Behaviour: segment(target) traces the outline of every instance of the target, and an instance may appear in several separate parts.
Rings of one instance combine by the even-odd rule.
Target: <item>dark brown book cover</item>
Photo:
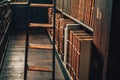
[[[78,59],[80,56],[80,47],[77,46],[80,45],[78,41],[77,42],[77,38],[79,40],[80,39],[84,40],[89,39],[91,40],[92,38],[91,34],[90,34],[83,32],[79,32],[73,31],[72,34],[72,40],[71,44],[72,42],[72,47],[71,58],[71,62],[72,74],[71,72],[73,79],[77,80],[75,79],[78,79],[78,73],[79,71],[78,70],[80,66],[78,64],[80,63],[76,60],[80,60]]]
[[[79,80],[89,80],[89,77],[90,73],[89,75],[90,67],[90,59],[91,53],[92,43],[92,39],[90,39],[86,40],[88,39],[84,40],[79,39],[80,46],[79,44],[80,48],[80,53],[79,66],[80,66],[79,69],[78,73],[79,75],[78,76]]]

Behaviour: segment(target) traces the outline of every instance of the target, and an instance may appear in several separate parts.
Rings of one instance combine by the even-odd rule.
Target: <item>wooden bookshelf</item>
[[[120,73],[119,66],[116,65],[118,64],[118,60],[120,60],[120,58],[118,56],[120,56],[118,52],[120,52],[120,51],[116,45],[118,45],[119,46],[119,43],[120,43],[120,36],[119,33],[120,28],[119,19],[120,19],[119,13],[120,14],[119,7],[120,7],[120,3],[119,0],[114,1],[114,0],[101,0],[100,2],[99,0],[77,0],[79,3],[76,3],[76,4],[81,4],[80,6],[77,7],[81,9],[77,9],[78,10],[78,15],[79,13],[83,12],[83,14],[79,15],[80,18],[82,15],[85,14],[84,16],[85,18],[84,18],[85,20],[82,20],[75,16],[74,14],[76,14],[76,12],[74,13],[74,9],[71,14],[71,12],[69,12],[69,8],[68,7],[69,6],[71,8],[75,7],[76,6],[74,5],[75,3],[70,3],[70,5],[68,5],[69,4],[69,1],[76,1],[76,0],[63,0],[63,6],[62,9],[58,7],[56,8],[59,13],[63,14],[65,18],[68,18],[76,22],[77,24],[82,25],[82,27],[88,30],[93,33],[93,51],[92,51],[92,56],[91,55],[92,63],[91,63],[91,67],[92,67],[91,70],[92,73],[90,73],[90,78],[89,78],[90,80],[106,80],[107,79],[116,79],[119,78],[120,80],[119,73]],[[82,5],[80,1],[83,1],[85,3]],[[67,5],[64,5],[64,3],[68,2],[68,4]],[[88,8],[85,8],[85,11],[84,9],[83,6]],[[64,52],[65,55],[68,55],[66,54],[66,51]],[[67,7],[65,10],[64,7]],[[65,63],[68,63],[65,61]],[[119,73],[116,73],[116,72],[119,72]],[[82,10],[81,8],[83,8]],[[65,44],[66,45],[66,43]]]

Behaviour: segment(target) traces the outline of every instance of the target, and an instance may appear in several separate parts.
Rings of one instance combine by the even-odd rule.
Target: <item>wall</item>
[[[111,23],[110,35],[110,39],[109,46],[110,44],[109,48],[108,63],[107,71],[106,80],[120,80],[120,74],[119,76],[120,72],[120,63],[119,65],[120,61],[119,63],[120,59],[120,46],[119,48],[120,44],[120,19],[119,21],[120,17],[119,14],[120,16],[120,9],[119,11],[120,7],[120,1],[118,0],[114,0],[113,3],[112,13],[111,18],[112,16]]]

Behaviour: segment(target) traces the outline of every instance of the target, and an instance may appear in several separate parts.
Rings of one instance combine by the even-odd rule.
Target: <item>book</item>
[[[85,1],[87,0],[79,0],[78,3],[78,7],[77,16],[77,20],[82,21],[80,22],[84,22],[84,18],[85,14],[84,16],[85,12]]]
[[[55,13],[56,19],[55,26],[56,24],[55,29],[55,42],[56,48],[58,51],[59,44],[58,46],[59,42],[59,30],[60,22],[60,18],[64,17],[63,16],[62,14],[58,13],[56,13],[56,15]],[[48,8],[48,22],[51,24],[53,24],[53,9],[52,8]],[[53,36],[53,29],[47,29],[50,35]]]
[[[60,29],[59,31],[60,25],[60,21],[63,17],[63,15],[59,13],[56,13],[56,27],[55,31],[56,35],[55,33],[55,38],[56,44],[55,42],[57,50],[59,49],[59,42],[60,42],[59,38],[60,34],[59,35],[60,31],[59,33]]]
[[[86,39],[82,40],[84,39],[79,39],[79,45],[80,49],[79,47],[80,51],[80,57],[78,58],[78,62],[79,62],[78,66],[81,66],[77,69],[79,69],[78,72],[78,76],[79,80],[89,80],[89,77],[90,73],[89,75],[90,69],[90,59],[91,55],[92,43],[92,39]]]
[[[73,31],[75,30],[70,30],[70,40],[69,41],[70,45],[68,45],[69,49],[69,53],[67,54],[69,54],[68,61],[69,59],[68,63],[72,66],[71,67],[67,69],[69,70],[72,77],[75,78],[74,76],[76,75],[76,70],[75,72],[76,66],[76,50],[77,52],[76,46],[78,45],[75,40],[75,37],[79,35],[77,34],[82,34],[80,35],[85,34],[85,31],[84,30],[76,31],[77,30]]]
[[[91,10],[90,19],[90,25],[88,25],[92,28],[94,28],[94,24],[95,12],[95,8],[94,10],[95,6],[95,0],[92,0],[91,6]]]
[[[58,47],[59,45],[58,52],[61,56],[61,57],[64,62],[64,30],[67,24],[75,24],[75,22],[69,19],[62,19],[64,18],[60,19],[60,25],[58,33],[59,31],[59,35],[58,39],[59,37],[59,42]]]
[[[70,16],[75,17],[73,18],[77,18],[78,5],[78,0],[70,0],[70,4],[71,2],[70,7]]]
[[[71,0],[63,0],[63,12],[68,13],[66,14],[70,15],[70,10]]]
[[[94,0],[86,0],[85,9],[85,16],[84,23],[90,27],[93,28],[94,16]]]
[[[81,27],[79,24],[67,24],[64,30],[64,64],[65,62],[67,69],[69,65],[70,66],[71,65],[67,62],[69,61],[68,58],[70,56],[69,53],[69,47],[68,49],[69,42],[70,36],[69,38],[70,30],[78,30],[79,29],[80,31]]]
[[[56,0],[56,8],[60,10],[61,12],[63,8],[63,0]]]
[[[80,33],[78,36],[76,33],[72,33],[72,40],[71,44],[72,48],[68,49],[73,52],[71,52],[69,58],[70,62],[69,65],[70,63],[70,67],[71,66],[69,71],[73,79],[74,80],[80,80],[79,74],[81,74],[79,72],[81,71],[80,68],[81,67],[80,62],[81,57],[84,57],[80,55],[85,53],[81,52],[82,49],[83,49],[89,52],[90,51],[86,49],[86,47],[84,47],[85,45],[80,44],[84,41],[92,41],[93,39],[94,38],[90,35],[86,33],[86,34],[82,32],[80,36]],[[88,65],[88,63],[83,63],[86,65]],[[89,46],[91,46],[90,49],[91,50],[92,45]],[[90,60],[87,61],[90,63]],[[86,59],[85,56],[84,58]],[[82,48],[83,46],[84,48]],[[88,74],[87,72],[86,74]],[[83,35],[84,34],[86,35]]]
[[[78,45],[76,46],[76,50],[77,50],[76,55],[77,57],[76,57],[76,68],[75,68],[75,72],[76,72],[76,78],[78,78],[80,80],[80,76],[79,75],[80,75],[80,71],[82,70],[80,69],[81,65],[80,64],[82,64],[80,63],[81,57],[83,57],[85,61],[86,57],[82,56],[81,54],[85,54],[82,51],[83,48],[87,53],[90,53],[90,54],[88,54],[89,59],[91,57],[91,49],[92,49],[91,47],[92,47],[92,44],[91,44],[93,39],[93,36],[90,35],[76,36],[76,40],[75,40],[77,42]],[[81,44],[82,43],[82,41],[86,41],[86,44],[87,44],[87,41],[90,42],[90,45],[87,47],[87,45],[83,45]],[[89,62],[90,65],[90,60],[87,61]],[[83,63],[87,65],[88,63]],[[86,47],[89,49],[87,50]],[[86,46],[86,47],[83,46]],[[84,48],[81,47],[84,47]],[[90,66],[87,66],[90,67]],[[88,74],[88,73],[85,73]],[[91,46],[89,47],[89,46]],[[90,52],[89,51],[90,51]],[[86,77],[87,77],[87,76]]]
[[[69,50],[70,50],[68,59],[71,60],[67,62],[71,65],[71,67],[67,69],[69,70],[71,75],[72,75],[73,79],[76,80],[78,79],[78,68],[81,67],[77,64],[79,64],[78,61],[77,61],[80,56],[80,46],[78,49],[79,43],[77,40],[77,39],[81,39],[84,40],[88,39],[92,40],[92,38],[91,34],[89,34],[84,31],[80,32],[82,31],[78,32],[77,30],[77,32],[72,30],[70,32],[70,43],[69,48],[70,46]]]

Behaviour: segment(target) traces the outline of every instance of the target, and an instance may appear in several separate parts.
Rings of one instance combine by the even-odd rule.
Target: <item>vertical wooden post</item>
[[[56,11],[56,0],[53,0],[54,8],[54,13],[52,14],[54,14],[53,18],[54,16],[53,23],[53,59],[52,57],[53,61],[53,65],[52,63],[53,69],[53,71],[52,76],[53,80],[55,80],[55,29],[56,17],[55,15]]]

